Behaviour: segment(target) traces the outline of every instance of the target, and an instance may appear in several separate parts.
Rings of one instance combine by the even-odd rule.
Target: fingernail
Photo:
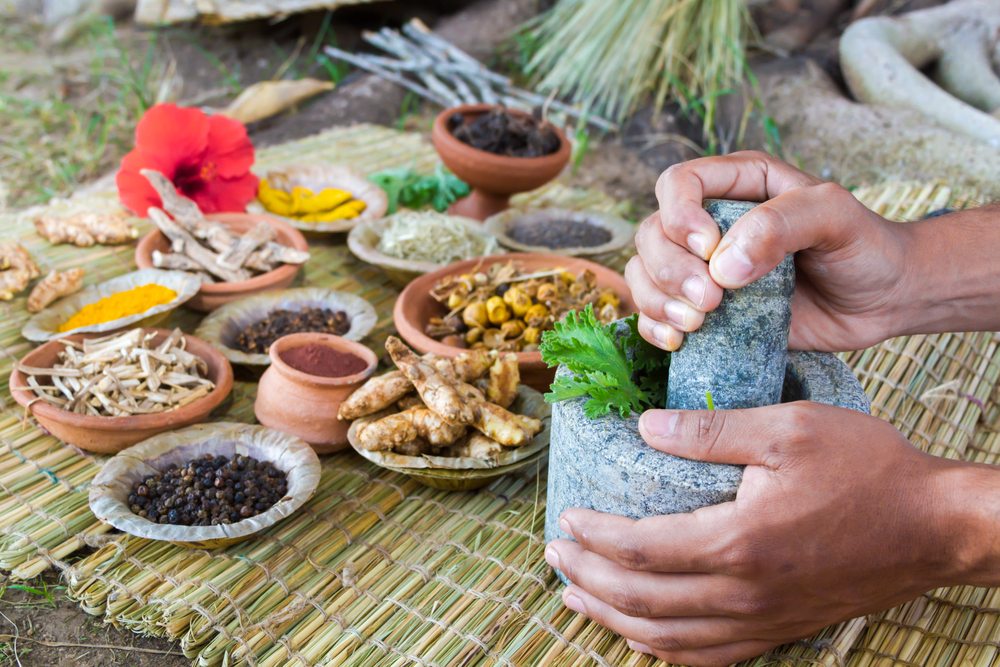
[[[687,298],[697,307],[701,307],[704,303],[706,295],[707,285],[705,279],[700,276],[695,275],[689,277],[682,283],[681,288],[683,294]]]
[[[652,654],[652,649],[648,646],[642,643],[631,640],[627,640],[628,646],[634,651],[643,653],[648,654]]]
[[[708,239],[705,235],[698,233],[692,233],[687,236],[687,243],[690,250],[703,259],[708,259]]]
[[[664,310],[668,320],[682,330],[688,329],[696,316],[696,312],[688,305],[680,301],[672,300],[667,302]]]
[[[679,419],[679,412],[674,410],[652,410],[644,413],[640,419],[643,429],[650,435],[657,437],[666,437],[672,435],[676,430]]]
[[[733,244],[728,247],[715,259],[714,266],[720,277],[727,282],[739,284],[748,279],[753,271],[753,266],[749,258],[738,245]]]
[[[547,545],[544,554],[546,562],[553,568],[560,569],[559,556],[555,548],[551,545]]]
[[[578,613],[585,613],[585,609],[582,600],[577,596],[570,592],[568,592],[563,595],[563,600],[566,607]]]
[[[669,329],[665,326],[659,323],[654,325],[651,332],[653,336],[662,348],[669,349],[670,344],[669,337]]]
[[[572,528],[568,520],[564,517],[559,519],[559,523],[560,529],[565,533],[571,536],[573,536]]]

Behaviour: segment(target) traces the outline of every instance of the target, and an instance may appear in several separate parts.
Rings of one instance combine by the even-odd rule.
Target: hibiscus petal
[[[234,179],[216,178],[208,181],[202,189],[192,195],[193,199],[205,213],[218,212],[244,212],[248,203],[256,197],[259,178],[250,172],[240,177]]]
[[[122,160],[120,168],[116,176],[116,182],[122,204],[128,209],[137,215],[145,217],[150,206],[161,207],[161,201],[159,196],[146,178],[140,173],[141,169],[151,169],[159,171],[172,180],[174,176],[175,165],[171,164],[163,158],[137,149],[127,154]]]
[[[223,178],[234,178],[243,176],[248,172],[254,161],[254,148],[248,137],[246,128],[242,123],[222,115],[208,116],[208,126],[207,145],[204,160],[214,164],[216,173]]]
[[[157,104],[146,111],[136,127],[136,148],[148,154],[157,156],[165,162],[177,163],[196,159],[205,152],[208,141],[209,127],[208,116],[198,109],[182,107],[172,104]]]

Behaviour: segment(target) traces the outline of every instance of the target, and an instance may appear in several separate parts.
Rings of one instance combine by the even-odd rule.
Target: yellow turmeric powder
[[[83,307],[59,327],[59,332],[66,332],[82,327],[108,322],[142,313],[156,306],[171,302],[178,296],[174,290],[155,284],[147,284],[117,293],[94,302]]]
[[[352,219],[360,215],[366,208],[365,202],[354,198],[350,191],[334,188],[326,188],[317,193],[303,186],[294,186],[291,192],[272,187],[266,178],[260,180],[258,198],[265,209],[272,213],[296,219],[305,222],[326,222],[344,219]]]

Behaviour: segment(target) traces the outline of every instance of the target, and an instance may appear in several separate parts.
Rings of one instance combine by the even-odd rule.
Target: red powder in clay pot
[[[366,369],[368,365],[364,360],[353,354],[339,351],[325,345],[314,343],[282,351],[279,356],[283,362],[295,369],[310,375],[326,377],[343,377],[356,374]]]

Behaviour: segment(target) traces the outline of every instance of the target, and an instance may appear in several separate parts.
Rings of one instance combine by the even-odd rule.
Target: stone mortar
[[[567,508],[584,508],[638,519],[649,516],[685,512],[734,499],[742,477],[742,466],[713,464],[675,457],[653,449],[644,443],[638,431],[638,414],[625,420],[613,413],[598,419],[588,419],[583,412],[585,398],[555,403],[552,413],[545,533],[546,541],[569,538],[558,527],[558,516]],[[830,353],[787,352],[783,353],[783,378],[779,380],[781,402],[808,400],[868,413],[871,405],[862,387],[846,364]],[[774,307],[765,317],[778,331],[769,334],[787,342],[788,321],[780,307]],[[720,225],[726,228],[751,206],[735,202],[713,207],[714,201],[707,205],[713,214],[728,213],[737,216]],[[692,385],[686,392],[697,407],[703,407],[704,384]],[[773,363],[766,343],[756,358],[759,363]],[[732,373],[749,383],[757,383],[760,378],[737,371]],[[728,326],[745,327],[745,323],[724,319]],[[766,328],[756,327],[759,335],[768,334]],[[570,372],[560,367],[556,377]],[[712,370],[718,382],[720,368]],[[743,316],[753,319],[753,311],[748,311]]]

